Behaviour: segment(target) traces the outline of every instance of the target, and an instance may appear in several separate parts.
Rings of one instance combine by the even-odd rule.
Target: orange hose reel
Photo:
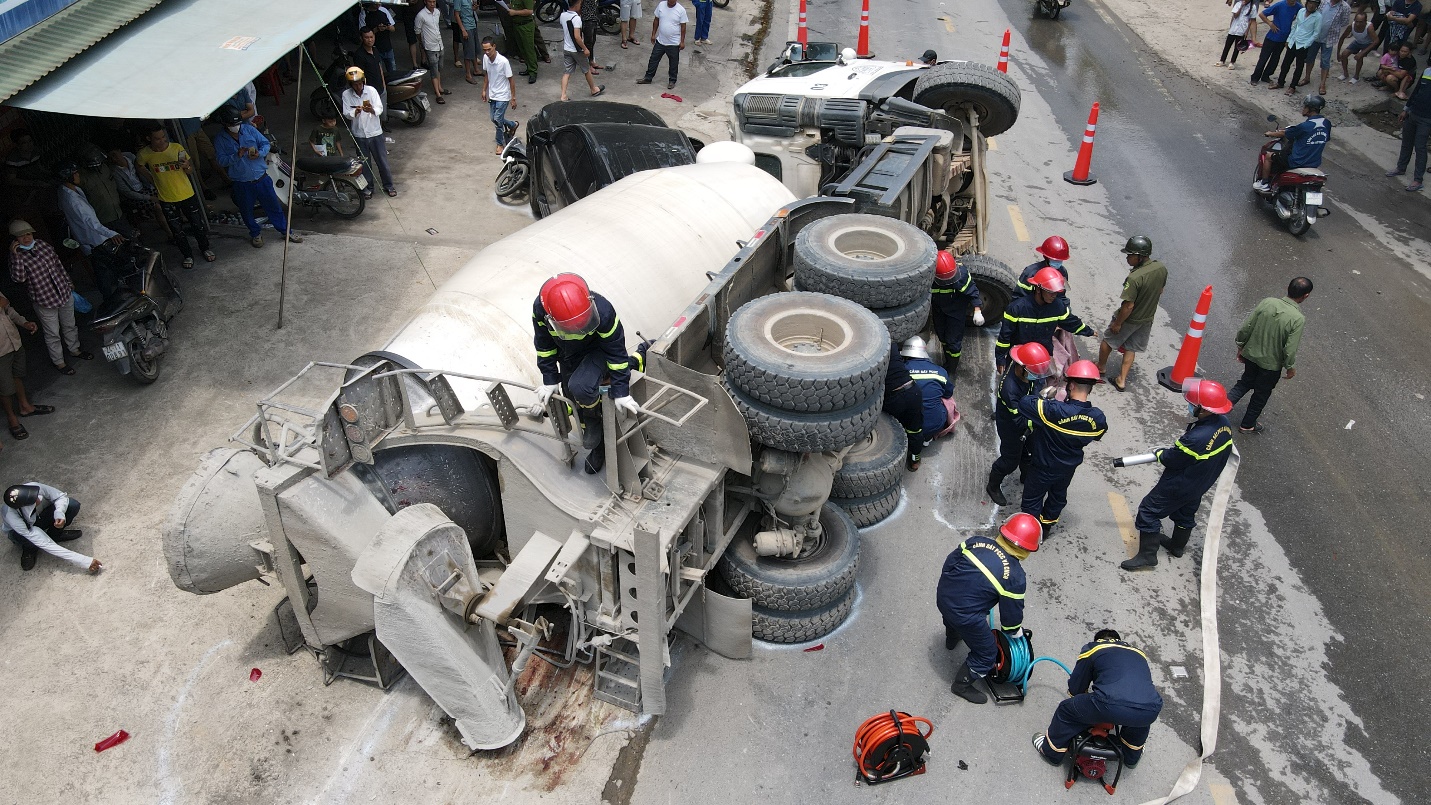
[[[857,780],[872,785],[925,773],[925,761],[929,751],[928,739],[934,731],[932,722],[925,718],[912,716],[907,713],[892,710],[866,719],[856,731],[853,753],[857,769]]]

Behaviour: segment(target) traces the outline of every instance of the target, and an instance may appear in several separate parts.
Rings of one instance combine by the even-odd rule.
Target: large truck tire
[[[756,606],[752,607],[753,623],[753,635],[756,639],[772,643],[787,644],[803,643],[820,638],[830,633],[847,619],[853,607],[855,592],[853,588],[841,598],[821,608],[797,612],[771,610]]]
[[[817,609],[836,601],[854,586],[860,545],[858,526],[843,509],[828,503],[821,508],[820,517],[824,537],[820,548],[811,556],[793,559],[757,555],[752,540],[739,537],[732,542],[718,563],[721,576],[737,596],[752,599],[755,605],[766,609],[790,612]]]
[[[777,449],[800,453],[815,453],[837,450],[860,441],[873,427],[880,413],[883,399],[883,388],[879,389],[858,405],[835,412],[801,413],[784,411],[758,402],[725,382],[725,387],[746,421],[751,435],[756,442]]]
[[[908,437],[901,424],[890,415],[882,414],[869,435],[846,454],[843,466],[835,472],[831,492],[831,497],[856,498],[876,494],[900,483],[905,472],[904,463],[906,458]]]
[[[982,311],[987,325],[997,326],[1002,319],[1006,308],[1018,292],[1017,287],[1017,275],[1010,267],[998,260],[984,255],[967,254],[958,258],[960,265],[969,271],[983,299]],[[969,314],[972,317],[972,307]]]
[[[973,108],[978,116],[980,132],[986,137],[1000,134],[1011,128],[1017,120],[1021,103],[1021,93],[1016,83],[1007,75],[988,65],[971,62],[951,62],[930,67],[916,82],[913,91],[913,102],[929,107],[941,109],[962,121],[965,117],[965,108]]]
[[[920,299],[908,305],[896,308],[879,309],[873,311],[883,323],[892,339],[901,344],[909,338],[922,332],[929,320],[933,297],[926,295]]]
[[[795,292],[769,295],[746,303],[731,316],[726,329],[724,351],[725,377],[729,383],[752,399],[781,410],[802,413],[841,411],[864,401],[881,387],[890,354],[879,319],[857,304],[825,294]]]
[[[857,527],[863,529],[877,524],[887,518],[897,509],[900,499],[901,485],[897,483],[888,489],[874,495],[856,498],[831,498],[829,502],[844,510],[851,518]]]
[[[934,278],[937,247],[928,235],[913,225],[888,217],[866,214],[840,214],[821,219],[801,230],[796,239],[793,262],[795,281],[802,290],[828,293],[874,309],[903,307],[929,295]]]

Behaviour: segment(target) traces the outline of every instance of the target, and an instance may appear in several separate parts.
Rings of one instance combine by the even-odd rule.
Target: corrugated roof
[[[0,64],[5,66],[0,73],[0,102],[5,101],[128,23],[160,4],[161,0],[80,0],[69,7],[0,45]]]

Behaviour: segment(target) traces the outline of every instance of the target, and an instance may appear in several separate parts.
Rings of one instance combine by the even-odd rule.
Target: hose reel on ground
[[[1033,657],[1031,630],[1024,628],[1021,637],[1011,638],[1003,630],[990,628],[996,645],[996,665],[985,678],[995,704],[1019,703],[1024,700],[1029,679],[1034,665],[1041,662],[1053,663],[1071,675],[1071,670],[1059,660],[1047,656]],[[990,617],[991,625],[993,614],[991,610]]]
[[[928,739],[935,731],[930,720],[894,710],[868,718],[856,731],[853,751],[856,767],[856,782],[874,785],[925,773],[929,748]],[[928,728],[921,732],[921,725]]]

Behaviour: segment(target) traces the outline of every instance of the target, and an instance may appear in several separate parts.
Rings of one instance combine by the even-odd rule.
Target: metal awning
[[[65,64],[10,100],[7,105],[47,112],[115,118],[166,119],[198,117],[208,114],[281,57],[355,4],[356,0],[166,0],[152,11]]]
[[[159,4],[160,0],[79,0],[60,10],[52,12],[51,5],[36,4],[29,17],[24,15],[29,7],[0,2],[0,11],[8,11],[14,26],[26,26],[0,44],[0,101],[10,98],[107,36]],[[32,18],[48,13],[48,17]]]

